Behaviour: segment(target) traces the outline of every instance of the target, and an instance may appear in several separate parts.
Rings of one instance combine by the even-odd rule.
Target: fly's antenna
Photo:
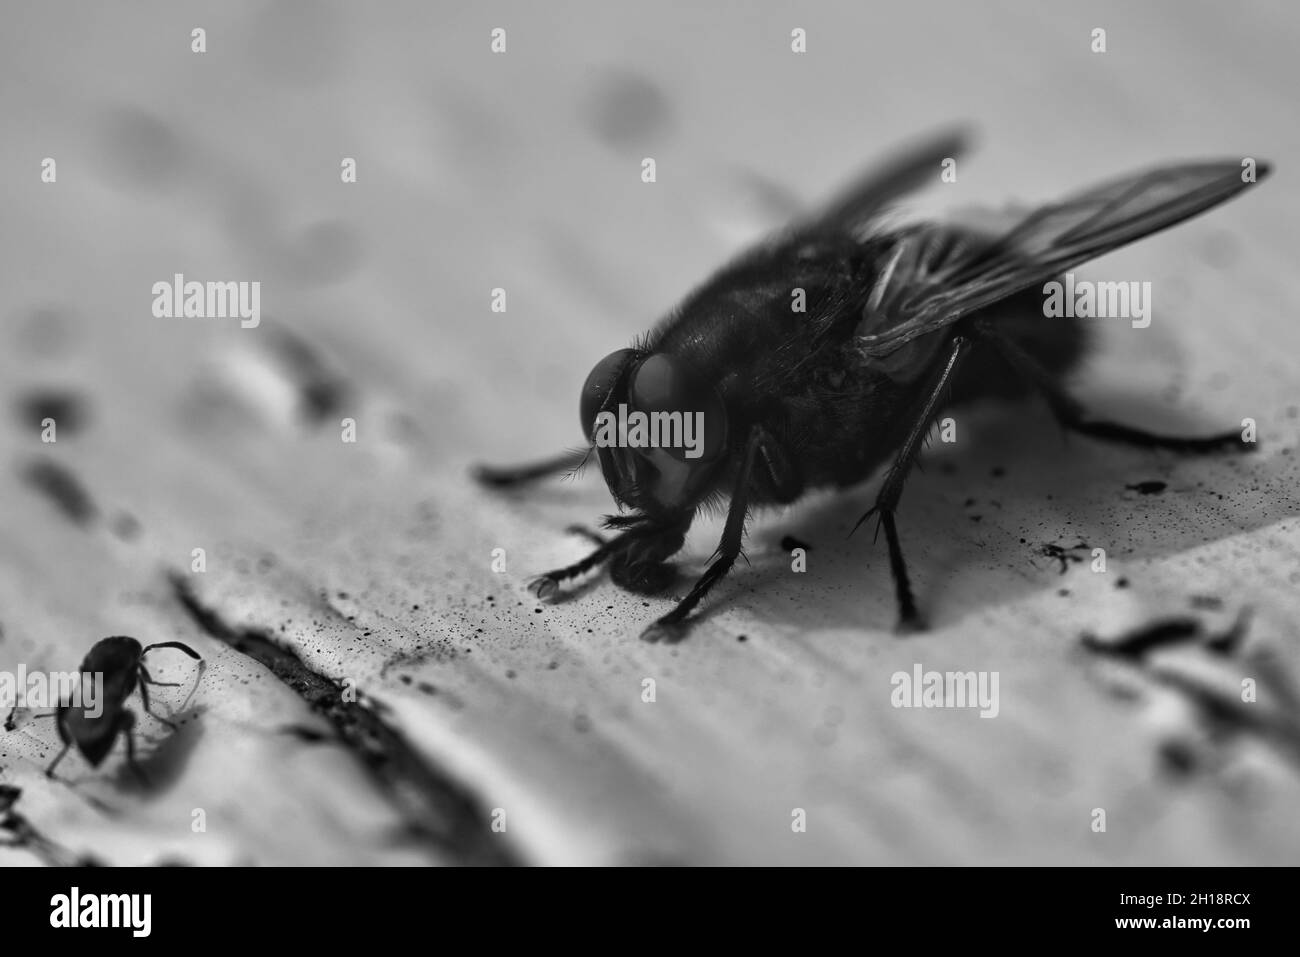
[[[197,652],[183,643],[175,641],[152,644],[144,648],[141,653],[141,661],[151,650],[160,649],[173,649],[180,650],[199,662],[197,677],[189,692],[181,705],[181,710],[186,709],[194,695],[206,669],[207,663]],[[150,683],[159,684],[163,683],[150,681]],[[149,677],[146,671],[145,678]]]
[[[196,660],[203,661],[202,656],[188,646],[178,641],[169,641],[150,645],[145,647],[140,654],[142,658],[152,650],[159,649],[170,648],[180,650]]]

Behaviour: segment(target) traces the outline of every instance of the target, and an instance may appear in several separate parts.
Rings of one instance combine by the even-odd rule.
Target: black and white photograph
[[[1300,863],[1300,292],[1296,272],[1300,10],[1290,3],[765,0],[458,2],[2,0],[0,31],[0,866],[7,868],[529,867],[1272,868]],[[1218,878],[1129,884],[1083,910],[1111,932],[1151,916],[1222,936],[1251,927],[1247,887]],[[86,877],[32,918],[53,928],[144,927],[141,909],[101,907]]]

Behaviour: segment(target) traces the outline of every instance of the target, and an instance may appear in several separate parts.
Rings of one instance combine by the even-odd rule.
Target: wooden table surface
[[[1287,3],[952,3],[491,4],[18,4],[0,32],[0,243],[0,670],[69,670],[106,634],[189,643],[206,659],[200,679],[183,654],[151,654],[161,708],[181,730],[141,718],[143,786],[127,770],[121,745],[98,770],[70,755],[52,781],[41,773],[60,745],[53,724],[20,712],[0,738],[0,785],[22,789],[0,832],[0,863],[872,863],[1293,864],[1300,860],[1300,763],[1290,683],[1298,673],[1300,349],[1295,247],[1299,20]],[[682,644],[646,645],[636,635],[671,599],[633,597],[599,577],[566,601],[542,607],[525,590],[530,575],[581,557],[587,544],[564,529],[613,510],[599,475],[496,497],[466,479],[471,463],[539,457],[578,442],[577,391],[593,363],[649,326],[731,253],[811,203],[901,139],[957,121],[977,131],[980,150],[958,162],[958,180],[917,197],[922,210],[1039,202],[1113,174],[1167,159],[1257,157],[1277,165],[1262,191],[1086,268],[1091,277],[1152,282],[1155,320],[1144,331],[1111,322],[1075,390],[1095,407],[1137,423],[1205,432],[1257,420],[1257,454],[1196,460],[1063,438],[1042,407],[990,407],[961,419],[958,443],[935,443],[905,492],[899,523],[932,631],[899,640],[883,543],[848,533],[875,489],[814,498],[751,522],[748,562],[712,595],[709,615]],[[1220,655],[1193,641],[1132,662],[1089,654],[1081,635],[1113,636],[1163,615],[1192,615],[1214,634],[1247,608],[1254,613],[1241,648]],[[262,282],[262,323],[153,317],[151,285],[174,275]],[[924,669],[998,672],[1000,714],[893,708],[890,675]],[[691,531],[678,596],[714,550],[719,522]],[[793,573],[784,535],[809,543],[807,572]],[[490,53],[491,28],[507,29],[507,53]],[[40,420],[53,411],[58,441],[42,443]],[[357,159],[358,182],[340,182],[341,158]],[[207,53],[190,52],[191,28],[207,29]],[[1107,53],[1090,52],[1092,28],[1107,30]],[[790,52],[793,28],[807,30],[807,54]],[[1241,702],[1242,678],[1258,680],[1258,701]],[[57,160],[57,183],[41,182],[42,158]],[[640,181],[645,156],[657,160],[657,182]],[[1090,570],[1093,547],[1107,550],[1106,572]]]

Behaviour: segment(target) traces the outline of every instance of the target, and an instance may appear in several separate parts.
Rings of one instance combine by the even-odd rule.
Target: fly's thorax
[[[873,357],[869,361],[873,370],[897,383],[910,384],[926,378],[931,372],[934,363],[951,337],[946,329],[908,341],[886,355]]]

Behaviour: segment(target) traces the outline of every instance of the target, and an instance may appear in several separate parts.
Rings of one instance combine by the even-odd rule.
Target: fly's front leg
[[[1242,441],[1240,433],[1236,431],[1201,437],[1173,436],[1154,433],[1120,423],[1090,418],[1080,403],[1062,389],[1054,376],[1016,342],[997,328],[995,322],[979,321],[974,326],[977,335],[991,344],[1020,375],[1043,394],[1054,416],[1063,428],[1104,440],[1145,448],[1161,448],[1188,454],[1203,454],[1227,450],[1253,451],[1257,446]]]
[[[895,522],[895,515],[906,478],[919,453],[926,435],[951,386],[957,369],[970,347],[970,341],[961,335],[951,340],[946,361],[930,382],[925,399],[880,488],[875,505],[854,525],[854,531],[873,514],[879,514],[879,522],[885,531],[899,615],[896,630],[903,633],[921,630],[925,627],[915,603]]]
[[[640,637],[645,641],[678,640],[682,635],[682,624],[711,588],[728,573],[741,551],[751,478],[761,441],[761,432],[755,428],[749,435],[744,456],[732,494],[726,524],[713,560],[687,596],[671,611],[646,628]]]
[[[647,525],[628,529],[609,541],[604,541],[590,554],[574,564],[545,573],[529,583],[528,590],[542,601],[549,600],[557,595],[562,583],[590,572],[608,561],[616,583],[632,588],[628,582],[620,580],[614,569],[648,568],[650,564],[661,567],[664,559],[680,549],[685,533],[685,527],[676,525],[668,526]],[[641,564],[637,565],[629,561],[627,554],[636,556]]]
[[[666,527],[658,535],[641,539],[631,543],[627,548],[611,559],[610,568],[611,580],[621,587],[638,594],[646,595],[659,593],[669,586],[676,577],[676,570],[667,560],[682,548],[689,524]]]
[[[472,470],[472,475],[480,484],[495,488],[512,488],[554,475],[560,474],[578,469],[586,460],[590,453],[590,449],[567,452],[541,461],[514,466],[498,467],[479,465]]]

